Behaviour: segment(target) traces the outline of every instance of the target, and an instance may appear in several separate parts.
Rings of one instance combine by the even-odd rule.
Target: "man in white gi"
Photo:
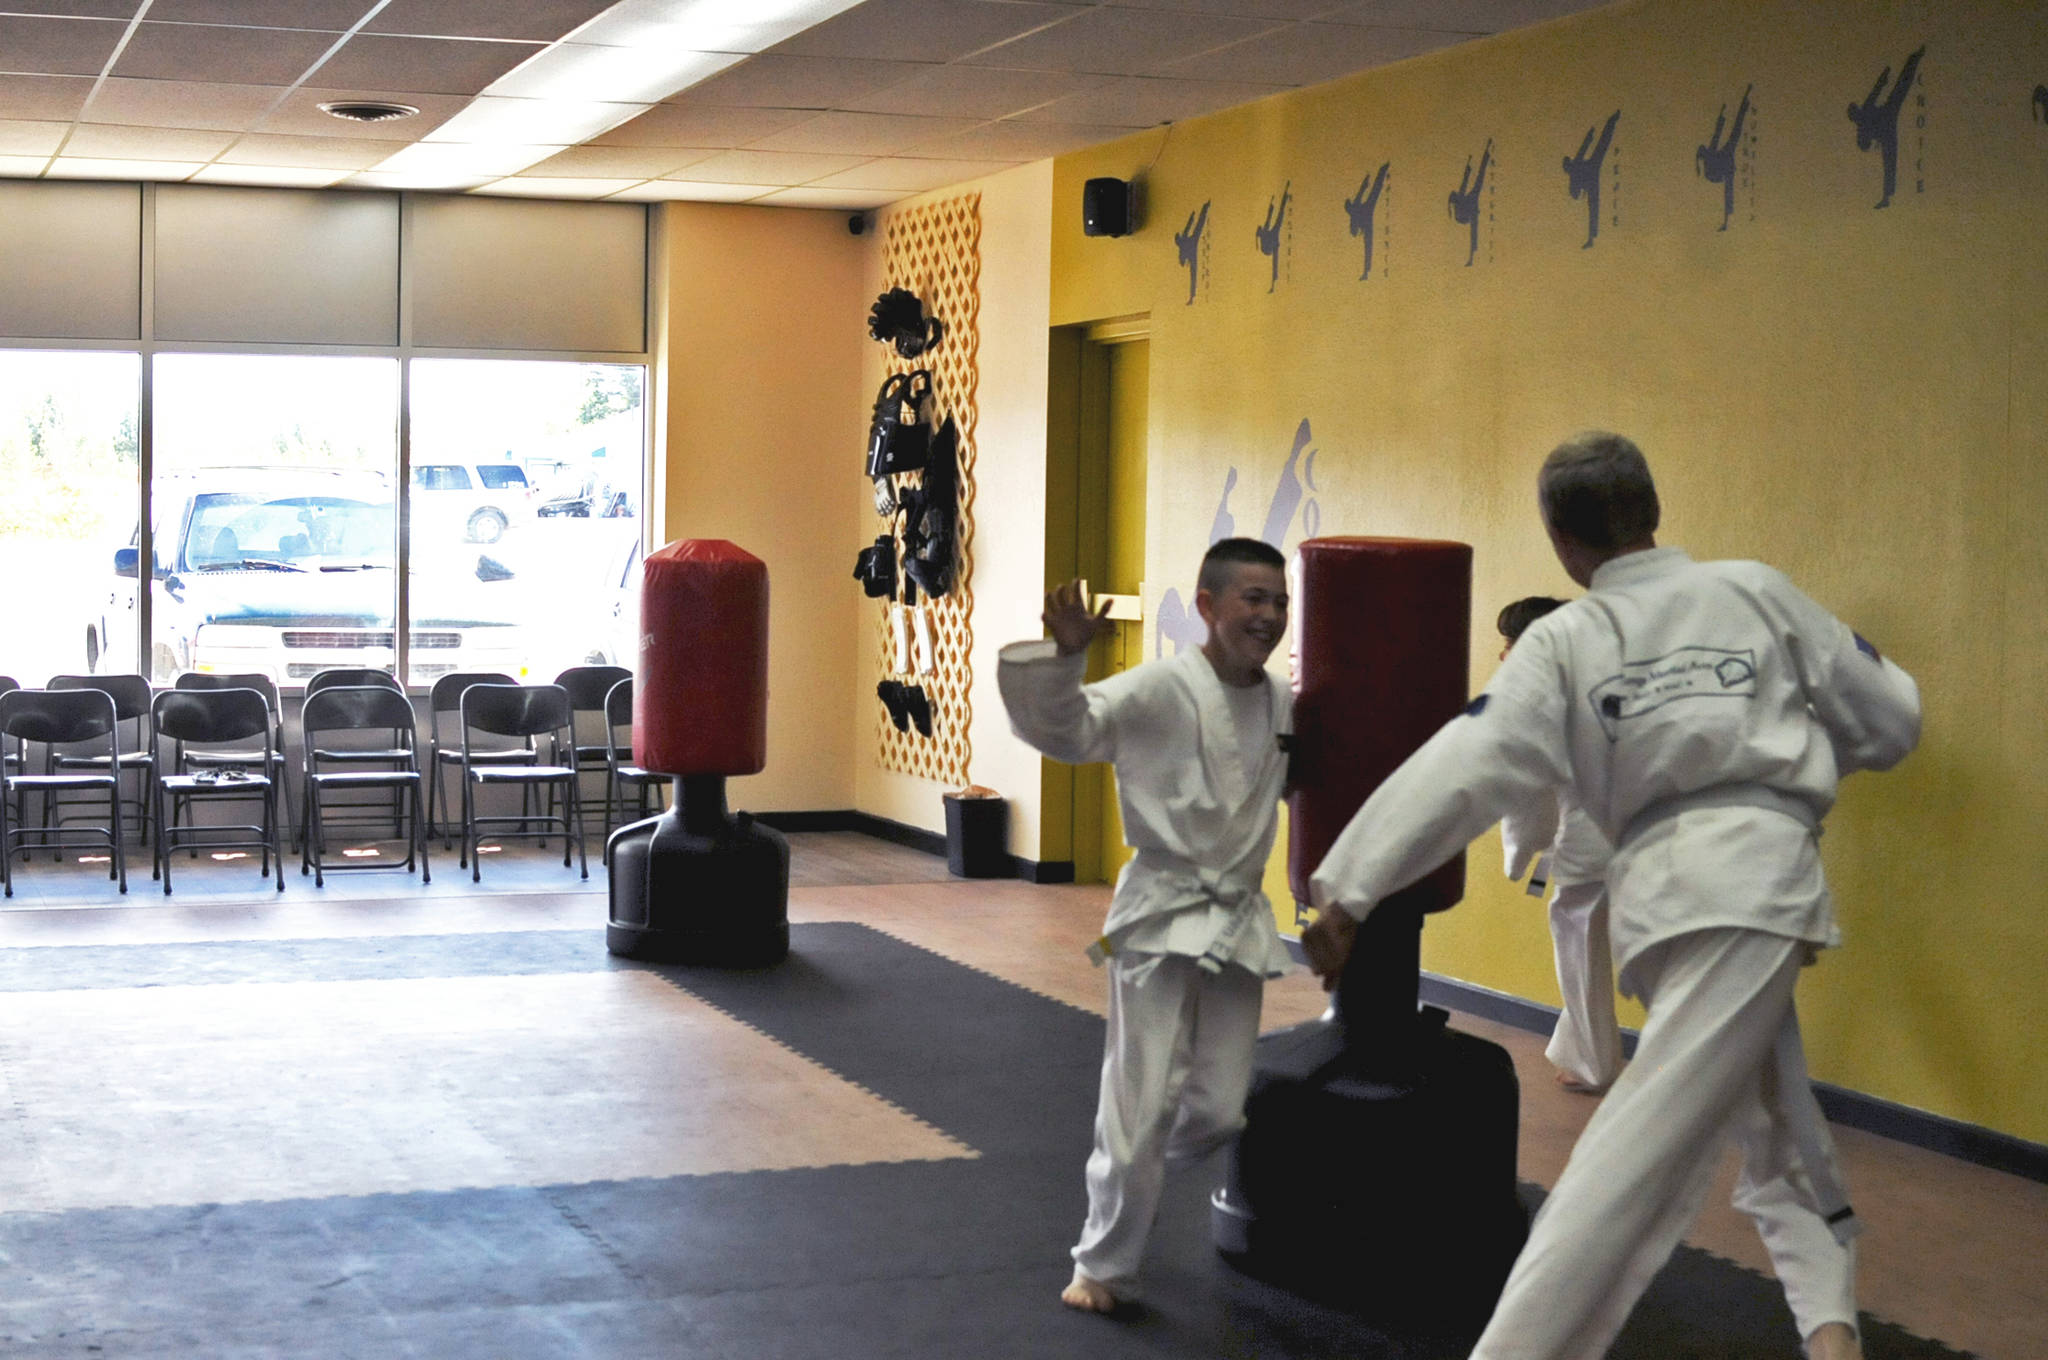
[[[1382,898],[1431,870],[1495,820],[1546,787],[1567,787],[1616,848],[1608,873],[1613,947],[1624,989],[1649,1008],[1638,1050],[1589,1123],[1533,1228],[1474,1356],[1486,1360],[1574,1360],[1601,1356],[1696,1214],[1726,1138],[1739,1141],[1744,1162],[1735,1202],[1757,1222],[1810,1357],[1860,1357],[1853,1279],[1855,1222],[1806,1072],[1792,996],[1799,968],[1837,937],[1815,842],[1842,773],[1893,766],[1919,739],[1919,695],[1912,679],[1775,571],[1755,562],[1699,562],[1654,542],[1659,503],[1642,453],[1624,437],[1592,432],[1553,451],[1538,477],[1541,512],[1561,564],[1590,593],[1530,626],[1485,691],[1391,776],[1356,815],[1313,878],[1312,897],[1324,912],[1303,938],[1314,968],[1328,980],[1340,973],[1360,920]]]
[[[1068,763],[1113,761],[1126,840],[1136,853],[1118,880],[1101,938],[1089,952],[1109,967],[1109,1011],[1093,1152],[1086,1167],[1089,1209],[1062,1301],[1075,1308],[1107,1313],[1133,1294],[1168,1161],[1197,1160],[1228,1142],[1242,1126],[1265,979],[1290,966],[1261,886],[1288,766],[1279,736],[1291,730],[1291,690],[1263,667],[1286,631],[1288,598],[1281,554],[1256,539],[1226,539],[1212,546],[1202,562],[1195,605],[1209,632],[1201,648],[1084,685],[1085,650],[1107,623],[1085,606],[1077,582],[1048,593],[1044,616],[1050,640],[1009,645],[1000,653],[999,684],[1015,732],[1047,756]]]
[[[1545,1053],[1565,1090],[1600,1095],[1618,1077],[1624,1059],[1615,1006],[1605,876],[1611,848],[1598,828],[1564,788],[1545,793],[1501,821],[1506,877],[1517,882],[1529,871],[1532,893],[1540,893],[1546,881],[1552,890],[1548,913],[1562,1007]],[[1496,626],[1504,638],[1503,661],[1528,625],[1565,604],[1562,600],[1539,596],[1513,601],[1499,612]]]

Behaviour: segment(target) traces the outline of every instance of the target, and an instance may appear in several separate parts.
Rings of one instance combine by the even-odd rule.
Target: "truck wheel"
[[[486,544],[495,543],[501,538],[507,527],[507,520],[502,514],[494,510],[486,509],[474,513],[468,521],[468,537],[471,542]]]

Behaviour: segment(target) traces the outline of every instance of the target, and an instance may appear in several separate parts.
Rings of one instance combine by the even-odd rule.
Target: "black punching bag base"
[[[693,776],[676,780],[676,804],[665,814],[621,827],[609,840],[610,908],[606,945],[611,954],[634,959],[745,968],[778,964],[788,954],[788,845],[783,835],[743,814],[734,817],[726,812],[723,777]]]

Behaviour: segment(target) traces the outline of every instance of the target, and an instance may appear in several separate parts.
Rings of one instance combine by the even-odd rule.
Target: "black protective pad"
[[[973,1159],[173,1208],[0,1214],[0,1258],[8,1264],[0,1352],[10,1357],[429,1357],[433,1360],[741,1356],[836,1360],[894,1357],[1463,1357],[1461,1341],[1387,1338],[1366,1321],[1236,1273],[1209,1246],[1207,1197],[1221,1162],[1171,1174],[1147,1266],[1147,1304],[1116,1321],[1079,1315],[1055,1303],[1084,1207],[1081,1171],[1089,1144],[1103,1024],[1096,1018],[855,924],[796,925],[793,956],[781,967],[748,973],[660,965],[652,971],[974,1148]],[[0,950],[0,988],[23,990],[388,977],[422,978],[651,967],[610,958],[598,928],[582,932]],[[1617,1360],[1792,1356],[1792,1326],[1775,1282],[1694,1251],[1680,1250],[1611,1354]],[[1955,1353],[1881,1323],[1865,1323],[1870,1360],[1932,1360]]]

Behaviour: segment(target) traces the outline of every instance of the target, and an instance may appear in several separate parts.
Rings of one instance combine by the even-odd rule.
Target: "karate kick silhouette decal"
[[[1375,213],[1387,181],[1390,163],[1383,162],[1375,172],[1368,172],[1355,195],[1344,202],[1351,236],[1363,238],[1364,248],[1364,261],[1360,281],[1370,278],[1373,265]]]
[[[1254,230],[1259,251],[1271,259],[1271,273],[1268,292],[1273,292],[1277,286],[1280,269],[1280,259],[1288,209],[1291,198],[1291,181],[1289,181],[1276,201],[1270,200],[1264,224]]]
[[[1210,201],[1205,200],[1198,211],[1190,213],[1185,228],[1174,236],[1179,263],[1188,270],[1188,305],[1194,304],[1198,295],[1198,284],[1205,284],[1207,279],[1208,238],[1206,232]]]
[[[1480,197],[1485,185],[1487,171],[1491,161],[1491,138],[1486,143],[1479,160],[1476,173],[1469,156],[1460,186],[1449,194],[1449,212],[1454,221],[1469,228],[1468,258],[1465,263],[1469,268],[1474,262],[1480,237],[1479,212]]]
[[[1581,249],[1592,249],[1597,239],[1600,226],[1601,180],[1604,166],[1621,113],[1617,109],[1597,131],[1599,139],[1595,142],[1596,129],[1589,126],[1575,156],[1564,156],[1562,163],[1570,196],[1573,200],[1586,199],[1588,211],[1588,235]]]
[[[1889,205],[1896,190],[1899,124],[1907,96],[1913,85],[1926,49],[1924,45],[1908,57],[1887,94],[1886,87],[1892,76],[1891,67],[1884,67],[1862,103],[1848,105],[1848,117],[1856,131],[1856,144],[1859,150],[1867,151],[1876,144],[1881,154],[1883,180],[1881,197],[1874,207],[1881,209]]]
[[[1727,105],[1722,105],[1708,143],[1698,146],[1696,154],[1696,170],[1708,183],[1721,185],[1723,193],[1723,218],[1718,230],[1726,231],[1734,212],[1738,157],[1744,150],[1742,139],[1750,108],[1751,86],[1746,87],[1737,108],[1732,125],[1728,123]]]
[[[1277,480],[1258,538],[1285,554],[1287,539],[1299,512],[1300,538],[1311,538],[1320,532],[1320,511],[1313,474],[1316,450],[1310,447],[1311,424],[1306,416],[1300,421]],[[1165,592],[1158,607],[1155,634],[1155,656],[1164,657],[1204,643],[1207,628],[1176,587]],[[1229,467],[1207,540],[1210,545],[1237,534],[1236,520],[1228,502],[1240,479],[1237,467]]]

